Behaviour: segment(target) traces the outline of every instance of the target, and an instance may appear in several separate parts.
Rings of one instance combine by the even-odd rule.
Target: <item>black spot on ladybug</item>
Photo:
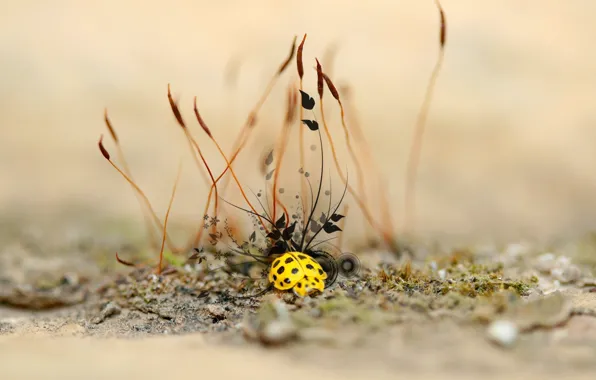
[[[277,280],[277,275],[273,275],[274,282],[275,281]]]
[[[286,284],[290,284],[291,282],[292,281],[288,278],[285,278],[284,281]]]
[[[293,268],[292,270],[292,274],[298,274],[299,270],[298,268]]]
[[[307,264],[306,267],[307,269],[312,270],[314,269],[314,266],[311,264]]]
[[[297,255],[300,260],[306,260],[308,257],[304,255],[298,254],[300,255]]]
[[[281,275],[283,272],[284,274],[285,268],[286,267],[282,266],[278,268],[277,273],[277,274]]]
[[[275,260],[272,266],[274,268],[275,268],[280,264],[281,260],[280,259],[276,259],[278,260]]]
[[[317,283],[321,281],[317,278],[315,278],[315,280]]]
[[[286,263],[284,264],[288,264],[294,261],[295,260],[291,257],[287,257],[289,258],[286,258],[284,262]]]
[[[301,288],[302,287],[302,283],[298,282],[300,283],[297,283],[296,287],[297,285],[297,288]]]
[[[318,269],[319,275],[323,275],[324,273],[322,269]]]
[[[283,282],[280,281],[279,286],[282,287],[283,287],[284,283],[283,285]]]

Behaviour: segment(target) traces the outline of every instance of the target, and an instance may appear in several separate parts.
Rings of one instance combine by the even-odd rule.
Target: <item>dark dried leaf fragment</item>
[[[285,215],[286,214],[282,214],[280,218],[275,222],[275,226],[277,229],[281,229],[285,227],[286,220]]]
[[[309,129],[313,131],[317,131],[319,128],[318,122],[314,120],[302,120],[303,123],[306,124]]]
[[[273,240],[277,240],[280,239],[281,235],[282,234],[278,231],[280,230],[274,230],[270,232],[265,236],[268,238]]]
[[[315,100],[310,95],[305,92],[301,90],[299,90],[301,94],[301,101],[302,107],[308,110],[312,110],[314,108],[315,104]]]
[[[284,230],[282,235],[283,235],[284,240],[288,241],[291,240],[293,234],[295,230],[297,223],[296,221],[294,222]]]
[[[340,214],[334,213],[331,217],[330,219],[334,222],[337,222],[346,216]]]
[[[330,222],[328,222],[323,225],[323,229],[326,233],[330,234],[334,232],[341,231],[341,228],[334,224]]]

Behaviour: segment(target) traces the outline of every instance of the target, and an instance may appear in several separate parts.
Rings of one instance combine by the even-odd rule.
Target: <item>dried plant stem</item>
[[[104,157],[116,171],[118,171],[123,177],[133,188],[141,198],[146,207],[150,211],[154,218],[157,225],[163,230],[163,226],[161,222],[157,216],[150,202],[145,194],[137,184],[121,169],[112,161],[109,154],[103,145],[103,134],[98,143],[101,152]],[[166,238],[168,246],[173,251],[177,250],[167,235]]]
[[[326,81],[328,86],[334,97],[339,98],[338,92],[327,77],[327,82],[318,59],[316,68],[318,80],[319,107],[325,133],[329,141],[336,169],[344,185],[347,187],[348,191],[353,197],[367,220],[373,228],[380,232],[387,244],[393,249],[395,243],[392,235],[392,231],[387,230],[386,226],[379,225],[372,216],[367,206],[358,195],[351,186],[347,183],[347,179],[342,171],[340,167],[332,137],[329,131],[326,121],[324,109],[323,92],[323,83]]]
[[[355,139],[366,158],[370,166],[374,168],[374,170],[378,176],[380,176],[380,172],[372,156],[371,150],[367,140],[363,132],[358,119],[356,107],[353,106],[351,97],[350,92],[347,87],[342,92],[342,97],[345,100],[341,102],[344,107],[344,111],[347,110],[346,114],[351,115],[350,122],[345,124],[350,126],[354,135],[355,135]]]
[[[299,125],[298,129],[299,131],[299,157],[300,167],[303,171],[305,167],[304,150],[304,129],[302,126],[302,121],[304,118],[304,111],[303,107],[300,107],[299,112],[300,112],[298,121]],[[303,38],[298,48],[296,56],[297,64],[297,69],[299,77],[299,90],[303,92],[303,78],[304,74],[303,61],[303,54],[304,44],[308,34],[304,34]],[[308,206],[307,187],[307,181],[305,177],[301,175],[301,184],[300,195],[303,213],[302,220],[306,220]]]
[[[439,2],[435,0],[435,3],[439,11],[440,17],[440,36],[439,40],[440,44],[439,55],[428,83],[423,102],[416,121],[414,134],[408,159],[406,178],[406,184],[404,200],[405,215],[404,230],[408,233],[412,233],[415,226],[415,202],[416,180],[422,147],[422,143],[427,118],[436,82],[442,66],[444,58],[444,48],[446,40],[446,22],[444,12]]]
[[[348,216],[349,209],[349,205],[345,203],[343,212],[344,218],[340,221],[340,225],[341,231],[339,232],[338,243],[338,248],[341,253],[343,245],[344,230],[347,216]]]
[[[213,179],[207,199],[204,214],[207,214],[213,193],[214,189],[217,197],[217,184],[229,169],[243,197],[247,204],[256,215],[264,229],[268,232],[268,230],[264,222],[247,197],[240,182],[231,166],[231,161],[228,160],[223,150],[200,115],[197,105],[197,99],[195,96],[194,101],[194,112],[196,118],[203,130],[214,144],[226,162],[226,167],[220,175],[215,179]],[[192,247],[196,247],[199,243],[202,237],[203,230],[202,225],[192,241]],[[217,198],[216,203],[217,205]]]
[[[171,195],[167,210],[165,215],[162,240],[160,252],[159,257],[159,263],[156,272],[158,275],[162,273],[163,257],[167,233],[167,226],[171,210],[175,196],[177,187],[180,177],[182,165],[182,161],[180,161],[176,178]]]
[[[211,170],[198,144],[189,131],[182,117],[179,109],[171,94],[171,87],[168,83],[167,90],[167,97],[173,113],[178,123],[183,130],[197,168],[202,172],[203,166],[206,170],[210,178],[211,188],[215,187],[215,179]],[[217,188],[215,188],[216,198],[214,208],[214,218],[217,218],[218,214],[218,199]],[[215,232],[216,227],[214,224],[213,228],[213,232]],[[188,250],[188,246],[183,249]],[[202,163],[198,160],[201,159]]]
[[[294,37],[291,49],[289,54],[270,80],[264,92],[257,103],[249,113],[249,115],[233,145],[233,153],[230,160],[230,166],[234,163],[236,158],[245,145],[252,129],[255,125],[257,120],[257,116],[260,110],[269,96],[275,85],[291,61],[295,53],[296,45],[296,37]],[[225,192],[229,183],[227,178],[221,186],[223,192]]]
[[[278,75],[275,75],[270,81],[263,94],[257,103],[257,104],[250,113],[233,145],[231,158],[230,161],[230,165],[234,163],[237,157],[247,143],[250,132],[256,123],[258,113],[266,100],[268,98],[278,79]],[[229,181],[229,177],[226,178],[221,186],[221,191],[225,194]]]
[[[300,123],[299,132],[299,156],[300,168],[304,170],[305,164],[304,139],[304,129],[301,124],[303,123],[300,121],[304,119],[304,111],[303,107],[300,107],[300,113],[298,122]],[[303,213],[303,220],[305,220],[308,207],[307,186],[307,181],[305,177],[301,175],[301,194],[301,198]],[[303,89],[303,80],[301,77],[299,87],[301,92]]]
[[[216,184],[215,179],[210,168],[207,163],[198,144],[195,139],[191,136],[189,131],[185,127],[184,131],[191,150],[193,153],[193,157],[197,166],[202,167],[198,159],[197,155],[199,156],[208,172],[211,180],[210,194],[213,189],[215,190],[215,198],[213,211],[214,213],[214,218],[218,218],[218,213],[219,199],[218,192]],[[213,231],[215,233],[216,226],[212,225]],[[209,211],[206,209],[204,215]]]
[[[356,166],[357,174],[357,180],[360,194],[361,194],[363,203],[370,207],[369,202],[367,201],[365,184],[364,179],[364,172],[352,146],[350,136],[345,119],[345,110],[339,93],[329,76],[322,72],[322,69],[318,63],[317,70],[323,78],[326,83],[329,90],[334,98],[337,102],[340,108],[341,121],[350,155]],[[392,223],[388,223],[384,226],[392,231]],[[366,234],[370,233],[369,226],[371,225],[365,224]]]
[[[176,101],[173,98],[171,91],[171,87],[168,82],[167,89],[167,97],[172,111],[179,126],[185,130],[188,129],[187,128],[180,111]],[[200,172],[203,179],[207,185],[211,182],[209,180],[205,175],[204,170],[201,170],[201,165],[197,164]],[[192,151],[192,146],[191,149]]]
[[[269,232],[269,230],[262,219],[259,214],[248,199],[244,190],[238,178],[235,173],[235,172],[231,166],[232,162],[228,160],[220,146],[214,138],[211,139],[215,144],[220,153],[226,162],[226,168],[220,175],[216,180],[216,184],[220,180],[228,169],[229,169],[243,197],[247,204],[255,214],[259,215],[258,218],[262,226],[264,227],[265,231]]]
[[[321,117],[326,135],[329,141],[336,169],[344,185],[347,186],[348,192],[352,195],[365,217],[372,227],[380,232],[384,239],[390,246],[394,245],[392,233],[388,231],[382,226],[375,221],[367,207],[352,187],[348,184],[345,176],[340,167],[339,163],[333,142],[333,140],[328,128],[325,117],[322,97],[319,97],[319,102]]]
[[[388,199],[387,187],[383,180],[383,177],[372,155],[370,147],[361,128],[357,115],[357,109],[353,106],[351,98],[351,90],[350,92],[347,87],[341,92],[345,102],[342,102],[348,111],[347,114],[351,115],[349,124],[356,138],[355,139],[359,144],[360,149],[363,153],[368,167],[371,168],[375,175],[378,189],[377,190],[380,195],[380,206],[382,218],[382,224],[386,226],[391,230],[394,231],[392,220],[389,213],[390,205]]]
[[[256,215],[266,232],[270,232],[269,231],[261,217],[247,197],[245,192],[241,184],[234,171],[220,146],[214,138],[212,140],[215,144],[220,153],[226,162],[226,169],[215,179],[214,183],[210,188],[205,208],[205,214],[206,214],[210,204],[213,191],[216,188],[219,181],[227,171],[229,169],[234,179],[237,184],[242,196],[251,210]],[[192,247],[196,247],[199,243],[202,237],[203,228],[201,227],[198,232],[194,238],[192,243]]]
[[[363,204],[368,204],[365,190],[364,179],[364,173],[360,162],[356,155],[351,143],[350,135],[346,124],[345,117],[345,110],[342,102],[338,92],[336,88],[331,80],[328,76],[323,73],[323,77],[326,82],[329,89],[333,96],[336,100],[340,108],[341,121],[345,136],[347,146],[352,159],[356,166],[358,181],[359,191],[362,197]],[[391,229],[390,225],[385,226]]]
[[[286,207],[279,201],[277,194],[277,189],[279,176],[281,172],[282,163],[288,142],[290,129],[293,121],[294,121],[295,112],[297,104],[297,95],[292,86],[289,86],[287,111],[278,146],[276,150],[277,155],[275,160],[276,164],[272,189],[273,204],[272,217],[273,221],[277,220],[276,216],[277,204],[280,203],[286,214],[286,223],[289,223]]]
[[[150,245],[155,248],[157,248],[156,232],[154,222],[157,218],[153,211],[143,207],[143,201],[139,194],[135,191],[133,191],[141,208],[146,226],[149,235]],[[107,109],[104,109],[104,121],[116,146],[119,160],[122,164],[123,171],[133,182],[134,180],[128,165],[118,138],[112,125],[109,119]]]

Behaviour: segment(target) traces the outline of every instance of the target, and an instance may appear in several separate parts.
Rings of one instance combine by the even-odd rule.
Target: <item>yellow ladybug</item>
[[[280,257],[274,260],[270,268],[268,278],[271,284],[276,288],[280,290],[287,290],[292,289],[297,296],[304,297],[311,294],[315,291],[323,292],[327,275],[319,263],[309,256],[300,252],[287,252]]]

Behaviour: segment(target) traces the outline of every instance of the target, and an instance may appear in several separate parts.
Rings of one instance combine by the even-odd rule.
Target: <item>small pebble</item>
[[[581,278],[582,274],[581,270],[577,266],[573,265],[568,265],[562,268],[556,268],[551,271],[551,275],[557,280],[565,284],[572,283],[577,281]]]
[[[432,271],[437,271],[438,269],[438,265],[436,261],[431,261],[430,266]]]
[[[439,278],[442,280],[445,280],[447,276],[447,273],[445,269],[442,269],[438,271]]]
[[[317,318],[321,317],[322,315],[322,310],[319,308],[312,308],[309,313],[312,317]]]
[[[225,309],[220,305],[207,305],[207,307],[206,308],[210,315],[216,318],[221,319],[225,318]]]
[[[507,246],[504,253],[509,258],[517,258],[525,254],[529,251],[528,247],[524,244],[520,243],[512,243]]]
[[[99,316],[94,319],[93,322],[95,324],[99,324],[103,322],[109,318],[113,316],[119,315],[121,312],[121,308],[116,304],[112,302],[110,302],[105,305],[101,311]]]
[[[546,273],[550,273],[550,272],[555,265],[556,256],[552,253],[546,253],[538,257],[536,264],[536,269],[537,269],[541,272]]]
[[[260,339],[264,344],[273,345],[277,345],[285,343],[290,341],[294,339],[297,335],[297,330],[293,324],[289,321],[281,320],[273,321],[266,325],[260,335]]]
[[[513,322],[505,320],[498,320],[491,323],[487,331],[488,338],[493,342],[503,347],[512,347],[517,340],[519,332],[517,326]]]

